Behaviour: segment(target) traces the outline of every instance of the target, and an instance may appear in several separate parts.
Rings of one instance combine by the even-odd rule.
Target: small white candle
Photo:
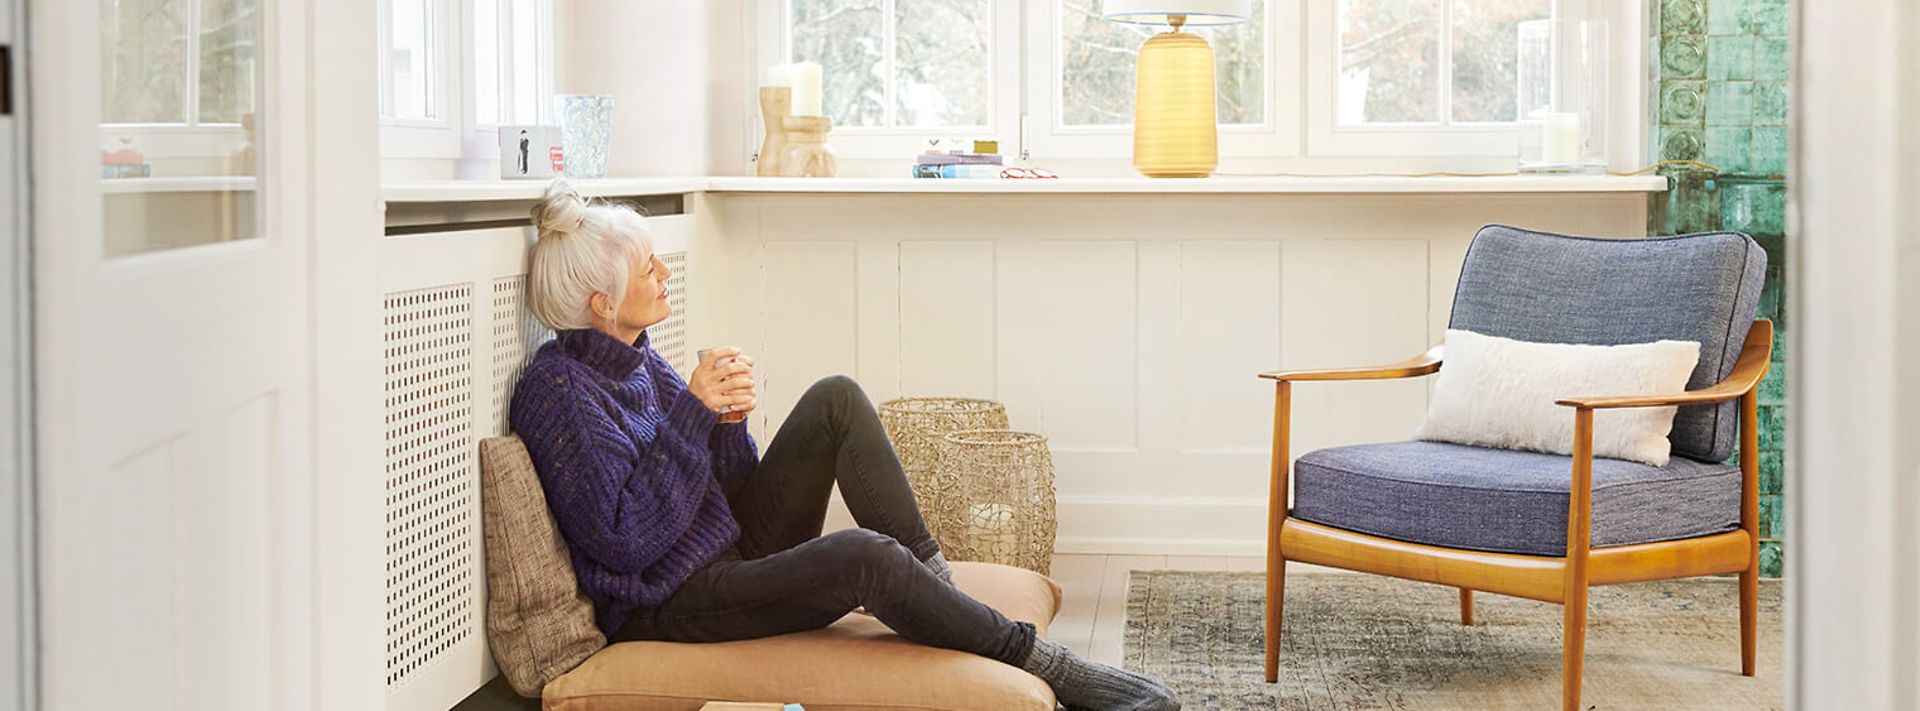
[[[1582,141],[1580,116],[1576,113],[1564,112],[1553,112],[1544,115],[1542,143],[1542,162],[1549,164],[1574,163],[1580,159]]]
[[[802,62],[790,65],[792,92],[792,114],[798,116],[822,116],[821,103],[821,65],[813,62]]]
[[[764,86],[773,87],[792,87],[792,65],[786,64],[776,64],[768,67]]]

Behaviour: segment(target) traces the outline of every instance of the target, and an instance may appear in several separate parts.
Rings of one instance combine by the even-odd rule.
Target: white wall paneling
[[[1624,237],[1644,235],[1645,206],[1641,194],[1552,194],[1530,195],[851,195],[709,194],[709,214],[727,247],[727,335],[760,350],[759,373],[767,388],[754,430],[764,447],[802,391],[820,376],[854,374],[876,403],[900,395],[985,395],[1007,405],[1012,426],[1048,435],[1057,465],[1060,551],[1254,555],[1263,550],[1272,386],[1255,374],[1275,368],[1378,363],[1409,357],[1437,342],[1446,325],[1454,282],[1468,242],[1481,225],[1501,222],[1571,233]],[[1305,385],[1296,392],[1295,436],[1300,448],[1406,438],[1425,415],[1426,381]],[[854,524],[838,502],[829,517],[829,530]]]

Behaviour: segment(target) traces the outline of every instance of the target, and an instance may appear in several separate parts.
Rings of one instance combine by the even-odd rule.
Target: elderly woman
[[[905,475],[864,392],[844,375],[822,379],[802,395],[761,458],[741,416],[758,406],[752,359],[729,347],[706,356],[684,380],[649,346],[645,329],[669,317],[668,268],[655,253],[641,216],[623,205],[587,204],[563,181],[556,181],[532,211],[539,235],[530,257],[529,300],[534,315],[558,334],[533,357],[513,396],[510,419],[533,457],[555,519],[570,547],[574,570],[609,640],[727,641],[823,628],[860,606],[908,640],[983,655],[1026,670],[1047,682],[1067,707],[1098,709],[1179,709],[1170,690],[1152,679],[1080,658],[1060,644],[1037,637],[1033,625],[1009,619],[953,587],[947,562],[925,525]],[[837,484],[860,527],[820,536],[831,487]]]

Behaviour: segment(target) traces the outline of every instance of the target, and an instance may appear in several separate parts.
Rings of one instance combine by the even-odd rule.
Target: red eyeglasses
[[[1011,179],[1057,179],[1058,175],[1048,170],[1036,168],[1018,167],[1010,167],[1001,171],[1000,177]]]

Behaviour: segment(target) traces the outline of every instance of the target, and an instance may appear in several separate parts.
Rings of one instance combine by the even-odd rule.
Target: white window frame
[[[185,112],[183,123],[153,122],[100,123],[102,137],[134,137],[139,141],[142,154],[148,159],[192,159],[230,156],[245,138],[241,123],[200,122],[200,82],[201,0],[191,0],[187,5],[187,46]],[[253,114],[259,117],[261,96],[257,82],[260,72],[256,71]],[[264,17],[268,0],[262,0],[256,7],[257,17]],[[257,31],[264,33],[266,29],[263,22]],[[255,55],[256,65],[263,60]]]
[[[1451,7],[1456,0],[1443,1],[1440,54],[1437,71],[1450,91],[1441,97],[1438,123],[1378,123],[1342,126],[1338,117],[1339,31],[1338,0],[1308,0],[1305,38],[1306,64],[1306,92],[1302,100],[1306,110],[1306,143],[1309,154],[1328,157],[1506,157],[1516,155],[1515,122],[1453,122],[1451,115]],[[1623,41],[1642,48],[1636,37],[1646,31],[1642,0],[1596,0],[1552,0],[1550,16],[1562,19],[1609,19],[1610,63],[1609,116],[1609,154],[1616,156],[1623,128],[1637,121],[1640,102],[1632,87],[1638,85],[1644,64],[1639,51],[1623,52]],[[1621,78],[1633,81],[1623,92]]]
[[[427,0],[433,46],[427,69],[434,103],[439,110],[437,116],[427,119],[412,119],[392,117],[386,114],[385,99],[390,81],[391,13],[392,0],[378,0],[377,42],[381,114],[381,157],[386,158],[459,158],[462,154],[462,133],[468,112],[464,103],[465,83],[459,77],[471,72],[464,67],[457,76],[451,68],[463,67],[465,63],[456,64],[456,58],[467,56],[464,50],[466,41],[455,28],[466,28],[466,14],[454,0]]]
[[[1132,125],[1094,126],[1069,126],[1061,123],[1064,75],[1061,54],[1061,0],[1031,0],[1027,4],[1027,130],[1023,147],[1031,158],[1129,158],[1132,154]],[[1264,122],[1256,124],[1222,124],[1219,128],[1219,153],[1224,157],[1283,157],[1297,154],[1299,117],[1293,98],[1299,95],[1299,39],[1301,31],[1300,0],[1267,0],[1264,33],[1267,62],[1264,90]]]
[[[536,115],[532,124],[550,125],[552,119],[552,98],[554,94],[556,23],[553,0],[535,0],[535,84],[531,89],[535,94]],[[505,117],[520,97],[522,88],[516,85],[516,63],[522,60],[516,53],[511,32],[516,22],[513,0],[462,0],[464,8],[466,3],[493,2],[500,8],[496,40],[501,48],[500,59],[499,115]],[[463,53],[461,84],[467,119],[465,126],[472,140],[495,140],[500,125],[522,125],[518,123],[483,122],[479,118],[475,46],[469,41]],[[474,13],[468,12],[462,22],[462,36],[472,38],[476,30]],[[497,143],[489,143],[490,150],[497,150]]]
[[[832,130],[832,144],[838,157],[850,159],[908,159],[923,151],[929,138],[971,138],[1000,141],[1003,154],[1019,139],[1020,81],[1019,67],[1021,52],[1019,22],[1022,0],[989,0],[991,37],[988,49],[988,124],[983,127],[902,127],[884,128],[835,126]],[[789,0],[758,0],[756,35],[759,39],[749,51],[747,99],[750,153],[756,153],[763,137],[757,92],[768,65],[792,63],[788,14]],[[764,53],[754,48],[770,48]]]
[[[1255,125],[1223,125],[1219,131],[1222,160],[1277,159],[1336,172],[1349,165],[1369,169],[1445,170],[1457,165],[1487,170],[1492,160],[1513,158],[1516,149],[1512,123],[1338,126],[1335,115],[1338,61],[1337,0],[1268,0],[1266,15],[1268,66],[1266,123]],[[1128,159],[1132,154],[1131,127],[1070,127],[1058,125],[1060,88],[1059,0],[994,0],[992,130],[983,132],[999,140],[1008,159]],[[1646,159],[1648,93],[1658,88],[1646,86],[1649,0],[1552,0],[1555,18],[1608,20],[1610,35],[1608,158],[1613,167],[1639,167]],[[757,90],[767,65],[788,62],[786,0],[756,0],[746,22],[751,23],[745,96],[749,152],[762,144]],[[835,127],[833,143],[842,158],[902,159],[919,152],[927,138],[962,137],[968,132],[937,129],[856,129]]]

